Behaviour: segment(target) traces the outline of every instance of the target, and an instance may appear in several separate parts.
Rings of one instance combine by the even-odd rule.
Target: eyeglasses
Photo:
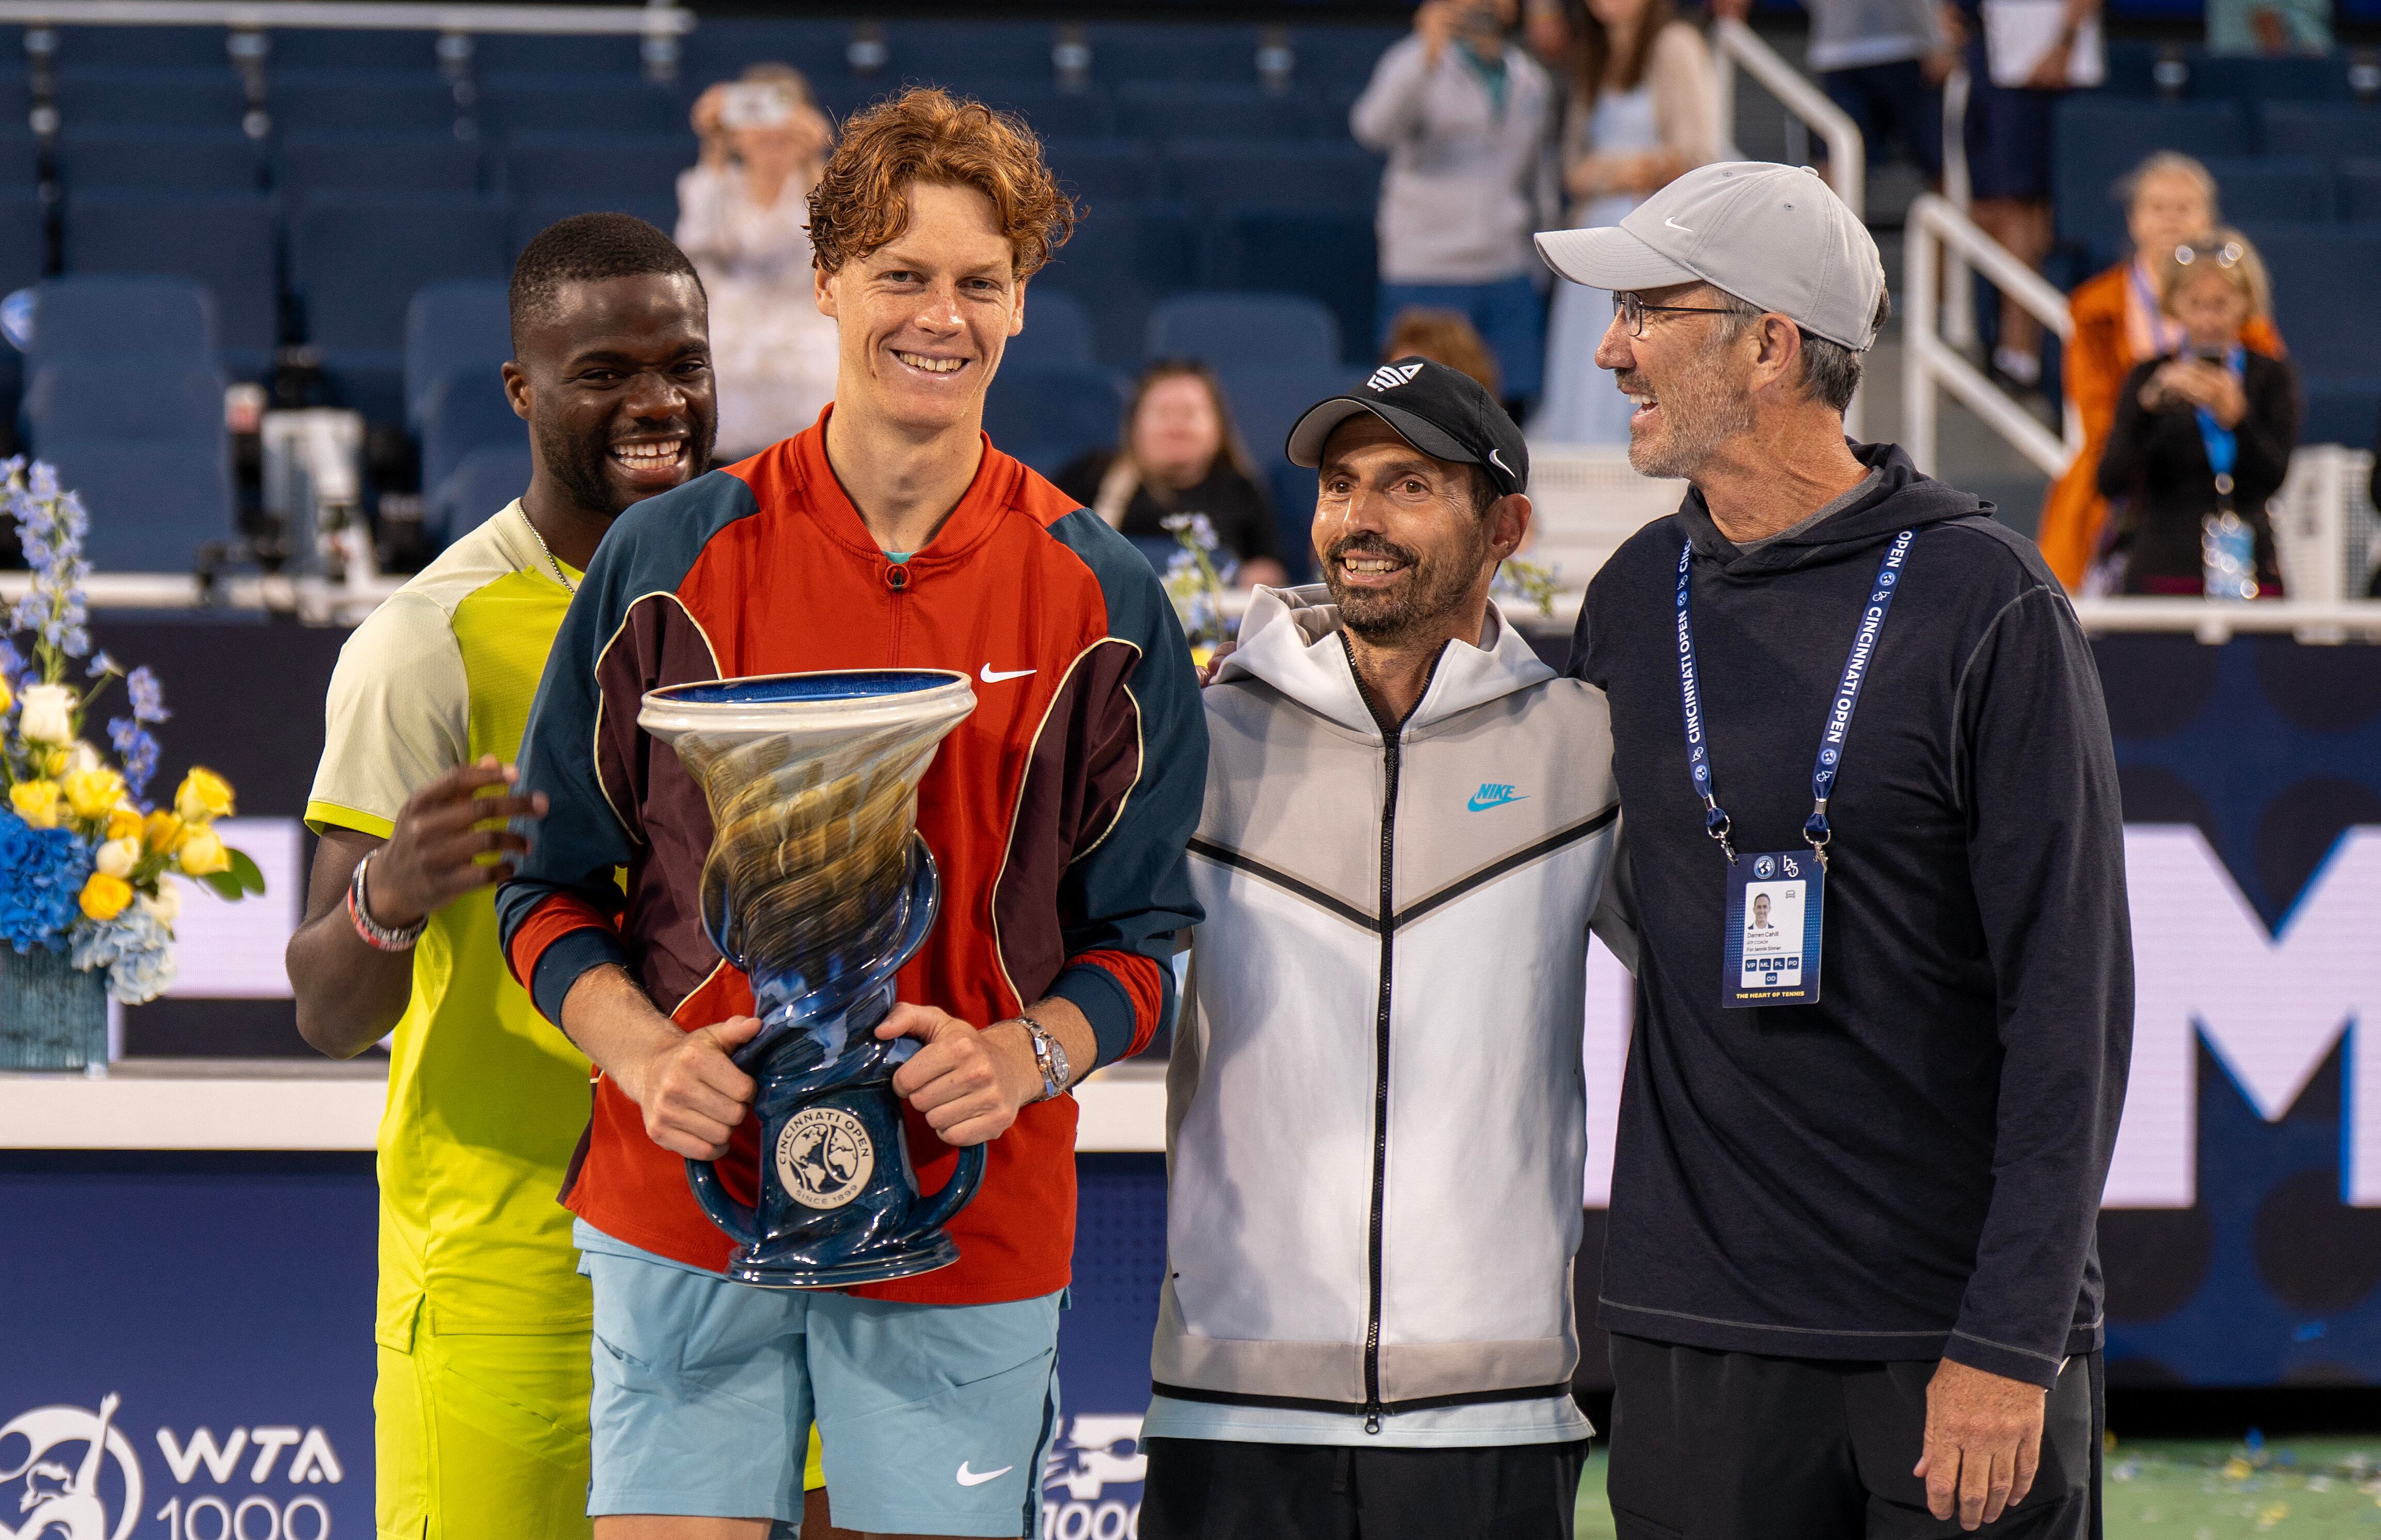
[[[2247,253],[2240,242],[2228,240],[2219,246],[2213,243],[2186,243],[2179,246],[2173,254],[2176,265],[2186,267],[2203,258],[2211,258],[2219,268],[2228,269],[2241,262]]]
[[[1644,317],[1649,313],[1695,313],[1728,314],[1736,312],[1723,307],[1698,307],[1646,304],[1634,292],[1619,291],[1613,294],[1614,310],[1628,336],[1642,338],[1644,335]]]

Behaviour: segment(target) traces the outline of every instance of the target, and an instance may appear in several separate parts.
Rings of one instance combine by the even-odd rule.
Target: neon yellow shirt
[[[387,1106],[376,1137],[381,1200],[376,1337],[385,1346],[409,1351],[419,1314],[426,1305],[439,1332],[584,1332],[592,1323],[589,1295],[556,1195],[590,1112],[590,1065],[538,1013],[503,959],[490,887],[438,911],[415,948],[412,999],[394,1033]],[[515,763],[534,694],[570,596],[516,502],[460,540],[378,608],[344,644],[328,695],[326,746],[305,814],[311,827],[338,826],[386,837],[409,796],[439,775],[489,754]]]

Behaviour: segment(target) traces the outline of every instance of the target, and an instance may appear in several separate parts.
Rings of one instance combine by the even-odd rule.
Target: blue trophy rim
[[[951,671],[915,669],[875,669],[780,675],[689,683],[657,688],[648,692],[648,699],[687,705],[752,705],[896,698],[946,687],[967,677]]]

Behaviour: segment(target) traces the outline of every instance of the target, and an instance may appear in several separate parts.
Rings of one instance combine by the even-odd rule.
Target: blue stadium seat
[[[428,396],[438,381],[458,371],[476,370],[492,374],[513,356],[509,334],[508,283],[488,279],[433,284],[416,291],[407,308],[404,347],[404,373],[408,422],[418,428]]]
[[[681,40],[681,82],[695,91],[717,80],[733,79],[752,63],[781,62],[802,71],[815,83],[844,69],[844,50],[849,35],[849,23],[828,19],[769,19],[706,17],[700,27]]]
[[[2331,160],[2351,157],[2381,156],[2381,109],[2350,104],[2321,102],[2305,103],[2273,101],[2262,104],[2259,113],[2263,153],[2272,155],[2310,156]]]
[[[84,69],[61,67],[58,74],[57,101],[63,125],[80,128],[87,126],[194,128],[239,128],[247,104],[241,79],[226,65],[202,69],[173,69],[105,67]]]
[[[496,279],[508,274],[505,208],[495,200],[434,195],[320,194],[303,203],[291,224],[290,256],[291,283],[304,302],[309,339],[324,350],[324,367],[345,404],[381,422],[401,420],[404,410],[401,346],[407,308],[414,293],[432,283],[466,278]]]
[[[2381,158],[2342,159],[2337,165],[2337,186],[2339,217],[2348,221],[2381,221]]]
[[[641,39],[634,35],[570,35],[484,33],[474,37],[473,69],[479,74],[515,72],[588,73],[635,76],[641,70]]]
[[[1258,31],[1254,26],[1159,22],[1117,22],[1091,25],[1085,33],[1093,53],[1092,75],[1101,82],[1200,80],[1254,83]]]
[[[994,107],[1021,116],[1041,138],[1096,138],[1111,132],[1111,115],[1105,100],[1093,92],[1060,92],[1045,79],[1041,81],[1020,81],[1012,79],[979,79],[952,87]]]
[[[937,20],[911,23],[895,22],[883,29],[889,54],[886,73],[902,79],[962,86],[971,81],[1003,79],[1048,83],[1054,79],[1054,29],[1046,22],[963,21]]]
[[[1156,140],[1190,133],[1226,131],[1236,137],[1308,138],[1325,133],[1347,134],[1345,119],[1326,123],[1310,96],[1271,94],[1255,83],[1128,80],[1117,90],[1118,131],[1129,136]]]
[[[595,75],[567,77],[546,76],[517,76],[485,80],[480,93],[479,111],[482,124],[499,135],[600,132],[608,135],[688,135],[689,105],[676,93],[629,77]]]
[[[2306,383],[2302,391],[2302,412],[2299,440],[2302,444],[2341,444],[2352,448],[2369,448],[2375,441],[2376,416],[2381,416],[2381,373],[2327,378]]]
[[[429,491],[426,527],[433,540],[451,545],[523,494],[532,474],[531,451],[525,446],[485,446],[468,453],[439,486]]]
[[[580,199],[590,208],[614,206],[618,199],[674,197],[678,175],[695,164],[699,148],[690,134],[644,135],[537,132],[514,136],[504,156],[507,191],[518,200]]]
[[[39,181],[38,141],[30,131],[18,128],[0,128],[0,189],[31,190]]]
[[[2337,204],[2332,167],[2325,161],[2308,157],[2245,157],[2204,162],[2218,184],[2220,206],[2227,220],[2235,223],[2334,219]]]
[[[458,365],[433,382],[423,399],[420,422],[422,487],[440,488],[470,451],[485,447],[529,447],[527,424],[512,410],[501,379],[493,367]]]
[[[2190,59],[2192,97],[2202,100],[2344,102],[2351,100],[2346,55],[2277,57],[2199,55]]]
[[[296,198],[326,191],[426,192],[470,195],[482,189],[481,148],[477,141],[458,140],[451,131],[433,130],[414,132],[340,131],[291,133],[282,141],[278,183],[285,193]]]
[[[427,30],[393,31],[328,28],[321,29],[275,29],[271,33],[270,64],[275,70],[324,70],[435,72],[440,65],[436,52],[439,33]]]
[[[1005,366],[995,378],[985,398],[983,427],[995,445],[1044,474],[1051,474],[1080,455],[1115,444],[1126,397],[1115,374],[1095,366],[1078,365],[1010,369]]]
[[[39,279],[45,259],[44,208],[37,192],[30,187],[0,189],[0,294],[10,293]]]
[[[1068,191],[1080,198],[1093,200],[1141,200],[1160,194],[1159,163],[1146,147],[1133,141],[1115,138],[1055,138],[1044,140],[1045,159]]]
[[[67,128],[58,138],[59,172],[69,189],[141,188],[193,192],[253,191],[259,185],[262,163],[257,145],[237,128],[206,129],[119,128]]]
[[[226,67],[229,57],[227,31],[221,27],[162,25],[158,26],[67,26],[56,29],[57,62],[67,67],[138,67],[187,69]]]
[[[1367,358],[1377,325],[1378,265],[1374,215],[1367,210],[1248,209],[1225,215],[1215,224],[1205,281],[1215,288],[1301,293],[1327,306],[1337,321],[1344,346]]]
[[[1157,299],[1195,287],[1202,229],[1182,205],[1166,202],[1129,202],[1119,201],[1092,207],[1035,282],[1048,289],[1062,289],[1077,297],[1092,313],[1103,362],[1136,368],[1142,359],[1149,312]]]
[[[2346,390],[2351,394],[2381,372],[2381,315],[2371,303],[2372,275],[2381,271],[2381,225],[2299,224],[2247,226],[2267,264],[2272,280],[2276,318],[2309,399]],[[2369,436],[2374,413],[2368,409],[2356,432]],[[2302,442],[2322,442],[2302,429]],[[2347,441],[2362,445],[2369,439],[2361,435]]]
[[[2143,98],[2158,94],[2155,68],[2165,46],[2153,41],[2131,39],[2108,39],[2105,41],[2106,76],[2102,91],[2111,96]]]
[[[2164,103],[2126,101],[2082,96],[2060,101],[2056,107],[2054,195],[2057,228],[2063,238],[2083,244],[2102,262],[2124,238],[2123,217],[2113,192],[2114,185],[2152,152],[2172,149],[2204,159],[2243,155],[2250,151],[2242,111],[2231,102]]]
[[[458,123],[469,124],[468,111],[458,104],[454,85],[438,75],[410,72],[290,71],[275,73],[268,103],[275,128],[284,134],[331,131],[370,131],[458,134]]]
[[[1318,493],[1318,471],[1277,459],[1271,467],[1267,488],[1273,499],[1284,563],[1293,583],[1313,581],[1314,567],[1312,546],[1312,527]]]
[[[1001,369],[1093,366],[1098,354],[1091,314],[1080,299],[1063,290],[1029,285],[1026,302],[1026,324],[1023,331],[1007,340]]]
[[[512,227],[506,250],[514,258],[547,226],[576,214],[631,214],[667,236],[678,230],[678,197],[671,193],[649,193],[634,198],[617,196],[604,197],[591,193],[576,197],[537,198],[513,205]]]
[[[30,77],[23,69],[11,67],[0,67],[0,126],[12,133],[29,132],[28,122],[31,103]]]
[[[1376,203],[1381,161],[1352,143],[1221,139],[1176,139],[1164,147],[1178,193],[1188,201],[1211,206],[1265,206],[1373,209]]]
[[[48,364],[35,373],[23,407],[34,453],[56,466],[62,483],[79,494],[92,519],[86,550],[93,566],[104,570],[189,570],[197,545],[233,534],[231,471],[223,418],[225,381],[211,367],[67,361]]]
[[[201,285],[184,277],[133,275],[54,277],[36,287],[27,358],[34,371],[50,362],[129,356],[169,359],[211,369],[216,367],[218,343],[214,300]]]
[[[1340,327],[1331,312],[1319,301],[1300,295],[1217,291],[1179,295],[1160,302],[1150,316],[1144,351],[1147,359],[1187,358],[1203,361],[1215,367],[1337,370],[1342,358]]]
[[[1265,368],[1242,365],[1218,368],[1217,373],[1236,422],[1268,486],[1274,484],[1276,470],[1288,465],[1285,450],[1288,431],[1306,409],[1327,397],[1349,391],[1361,376],[1336,364],[1326,367],[1314,366]],[[1311,487],[1314,472],[1305,471]]]
[[[1296,57],[1295,77],[1301,90],[1322,88],[1344,91],[1360,91],[1369,79],[1382,55],[1410,33],[1410,29],[1364,26],[1297,26],[1290,32]]]
[[[191,278],[204,285],[214,299],[220,339],[235,374],[249,376],[260,373],[279,336],[275,203],[258,193],[199,195],[127,191],[69,193],[65,209],[65,272],[71,274],[163,274]]]

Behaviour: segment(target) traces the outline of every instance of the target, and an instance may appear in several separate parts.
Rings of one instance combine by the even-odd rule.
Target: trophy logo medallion
[[[941,1189],[921,1193],[892,1075],[922,1045],[913,1037],[880,1042],[873,1031],[896,1003],[896,974],[923,946],[940,912],[938,868],[917,827],[918,788],[942,739],[975,709],[969,675],[943,670],[881,669],[732,678],[665,687],[644,694],[639,725],[674,751],[705,797],[714,832],[699,877],[702,931],[724,959],[749,977],[762,1029],[732,1057],[756,1082],[759,1154],[686,1163],[690,1189],[706,1216],[737,1243],[725,1275],[760,1288],[845,1288],[912,1276],[957,1262],[958,1247],[943,1228],[974,1195],[986,1163],[982,1145],[960,1149]]]

